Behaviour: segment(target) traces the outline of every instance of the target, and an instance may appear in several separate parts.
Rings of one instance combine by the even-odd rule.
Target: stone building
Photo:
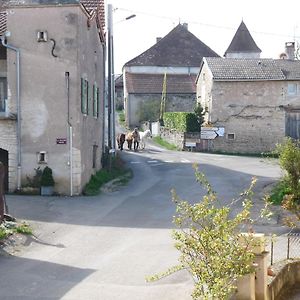
[[[258,153],[272,151],[276,144],[281,142],[285,136],[289,136],[300,139],[300,61],[295,60],[281,59],[204,58],[197,79],[197,99],[207,111],[206,120],[211,126],[224,128],[225,134],[209,141],[207,150],[227,152],[250,153]]]
[[[93,173],[101,167],[101,156],[103,147],[104,75],[105,58],[104,17],[104,0],[99,0],[25,0],[21,1],[12,1],[12,6],[0,14],[0,32],[2,44],[0,48],[0,160],[4,161],[7,168],[6,189],[12,192],[23,187],[27,182],[27,178],[35,175],[34,169],[39,167],[43,169],[46,165],[52,168],[55,182],[55,191],[60,194],[73,195],[80,194],[85,184]]]
[[[149,111],[155,111],[158,119],[157,111],[159,111],[163,88],[164,81],[166,81],[166,111],[192,111],[196,103],[196,91],[195,80],[198,73],[201,60],[204,56],[209,57],[220,57],[216,53],[191,33],[188,31],[187,24],[179,24],[163,38],[158,38],[156,44],[138,56],[126,63],[123,68],[124,94],[124,104],[126,121],[127,125],[132,126],[138,125],[140,121],[148,121],[150,117]],[[164,74],[166,74],[166,80],[164,80]]]

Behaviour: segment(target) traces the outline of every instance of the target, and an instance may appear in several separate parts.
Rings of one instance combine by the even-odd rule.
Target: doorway
[[[0,161],[3,163],[5,172],[4,181],[4,191],[7,192],[8,190],[8,151],[5,150],[0,148]]]

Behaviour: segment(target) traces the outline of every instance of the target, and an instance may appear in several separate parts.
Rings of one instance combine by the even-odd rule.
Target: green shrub
[[[285,180],[280,180],[273,189],[271,194],[270,196],[270,200],[273,204],[277,205],[281,205],[283,200],[284,196],[291,193],[291,190],[288,184]]]
[[[41,186],[54,186],[55,183],[53,177],[52,173],[52,169],[50,167],[46,166],[43,170],[43,172],[41,178]]]
[[[200,132],[200,125],[198,121],[197,117],[195,113],[187,112],[166,112],[164,115],[164,126],[168,128],[175,129],[178,131],[183,132]]]
[[[300,198],[300,154],[299,141],[292,140],[291,138],[287,138],[282,144],[277,145],[276,150],[279,155],[279,163],[281,168],[286,171],[286,175],[284,176],[284,180],[288,186],[291,192],[294,196],[296,200]]]
[[[128,169],[126,169],[124,164],[120,157],[117,154],[115,157],[111,157],[111,167],[108,166],[96,172],[96,174],[92,175],[89,181],[85,186],[83,190],[83,194],[85,195],[92,196],[99,194],[100,188],[106,183],[110,181],[123,175],[128,172]]]

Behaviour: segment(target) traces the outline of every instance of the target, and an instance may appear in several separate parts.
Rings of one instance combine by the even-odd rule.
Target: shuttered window
[[[88,81],[85,79],[81,78],[81,111],[82,113],[87,115],[88,113]]]

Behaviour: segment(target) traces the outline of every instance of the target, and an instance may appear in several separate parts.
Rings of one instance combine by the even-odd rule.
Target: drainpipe
[[[70,121],[70,93],[69,80],[70,82],[69,76],[69,72],[65,72],[66,85],[67,93],[67,103],[68,107],[67,116],[67,121],[69,128],[69,156],[70,176],[70,196],[73,196],[73,149],[73,130],[72,125]]]
[[[20,95],[20,49],[6,43],[5,42],[5,37],[0,37],[3,46],[7,48],[16,52],[16,60],[17,58],[16,65],[16,72],[17,70],[16,79],[17,89],[16,93],[17,109],[17,190],[21,190],[21,116]]]

